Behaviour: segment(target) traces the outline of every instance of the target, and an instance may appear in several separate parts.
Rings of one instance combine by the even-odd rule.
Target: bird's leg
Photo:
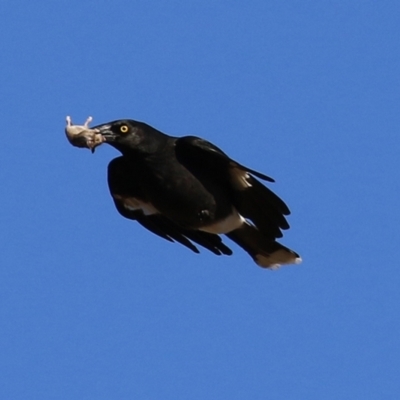
[[[83,148],[89,148],[93,152],[96,147],[104,142],[103,137],[97,130],[89,128],[89,124],[90,124],[93,118],[89,116],[83,125],[75,125],[73,124],[70,116],[66,116],[66,122],[67,124],[65,130],[66,135],[69,141],[73,146]]]

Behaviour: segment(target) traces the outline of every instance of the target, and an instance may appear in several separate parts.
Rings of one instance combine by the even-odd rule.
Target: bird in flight
[[[78,147],[87,147],[92,150],[104,142],[117,149],[122,154],[108,164],[108,186],[116,208],[123,217],[134,220],[153,233],[167,240],[180,243],[195,252],[200,253],[195,244],[202,246],[217,255],[232,255],[232,250],[224,244],[219,235],[224,234],[247,252],[260,267],[275,269],[284,264],[297,264],[301,262],[299,254],[275,241],[283,236],[281,231],[290,228],[285,217],[291,213],[286,204],[260,181],[275,182],[272,178],[251,169],[233,160],[212,143],[194,136],[175,137],[167,135],[145,123],[127,119],[114,121],[89,128],[90,117],[82,127],[73,124],[68,116],[66,132],[71,143]]]

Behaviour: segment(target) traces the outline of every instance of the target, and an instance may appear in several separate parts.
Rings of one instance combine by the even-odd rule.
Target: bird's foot
[[[89,128],[89,124],[90,124],[93,118],[89,116],[83,125],[75,125],[73,124],[70,116],[66,116],[66,121],[67,125],[66,126],[65,131],[67,138],[72,145],[76,147],[85,148],[89,148],[93,153],[95,148],[104,142],[104,138],[97,130]]]

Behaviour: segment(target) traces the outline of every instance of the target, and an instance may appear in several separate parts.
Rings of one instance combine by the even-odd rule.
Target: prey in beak
[[[92,130],[96,132],[96,134],[97,134],[101,135],[102,139],[102,143],[105,142],[111,142],[115,141],[115,134],[112,129],[112,124],[108,123],[104,124],[93,127]]]
[[[68,140],[73,146],[83,148],[89,148],[93,154],[96,147],[103,143],[106,140],[97,128],[89,128],[89,124],[92,122],[92,117],[88,117],[83,125],[74,125],[72,122],[71,117],[67,116],[66,121],[67,124],[65,130],[66,135]]]

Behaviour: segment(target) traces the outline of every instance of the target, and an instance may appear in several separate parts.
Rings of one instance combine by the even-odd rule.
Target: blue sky
[[[0,397],[6,399],[347,399],[399,399],[400,346],[399,197],[400,4],[392,1],[138,1],[68,1],[36,2],[20,0],[0,4],[0,52],[2,144],[0,148],[2,198],[0,212]],[[104,145],[95,154],[70,146],[63,135],[66,114],[81,124],[91,114],[96,124],[122,118],[140,119],[171,135],[197,135],[212,141],[236,160],[277,179],[270,187],[286,201],[293,212],[283,242],[303,255],[303,264],[272,272],[259,269],[244,252],[233,244],[233,257],[217,257],[203,250],[201,256],[162,240],[117,214],[107,191],[106,166],[118,152]]]

